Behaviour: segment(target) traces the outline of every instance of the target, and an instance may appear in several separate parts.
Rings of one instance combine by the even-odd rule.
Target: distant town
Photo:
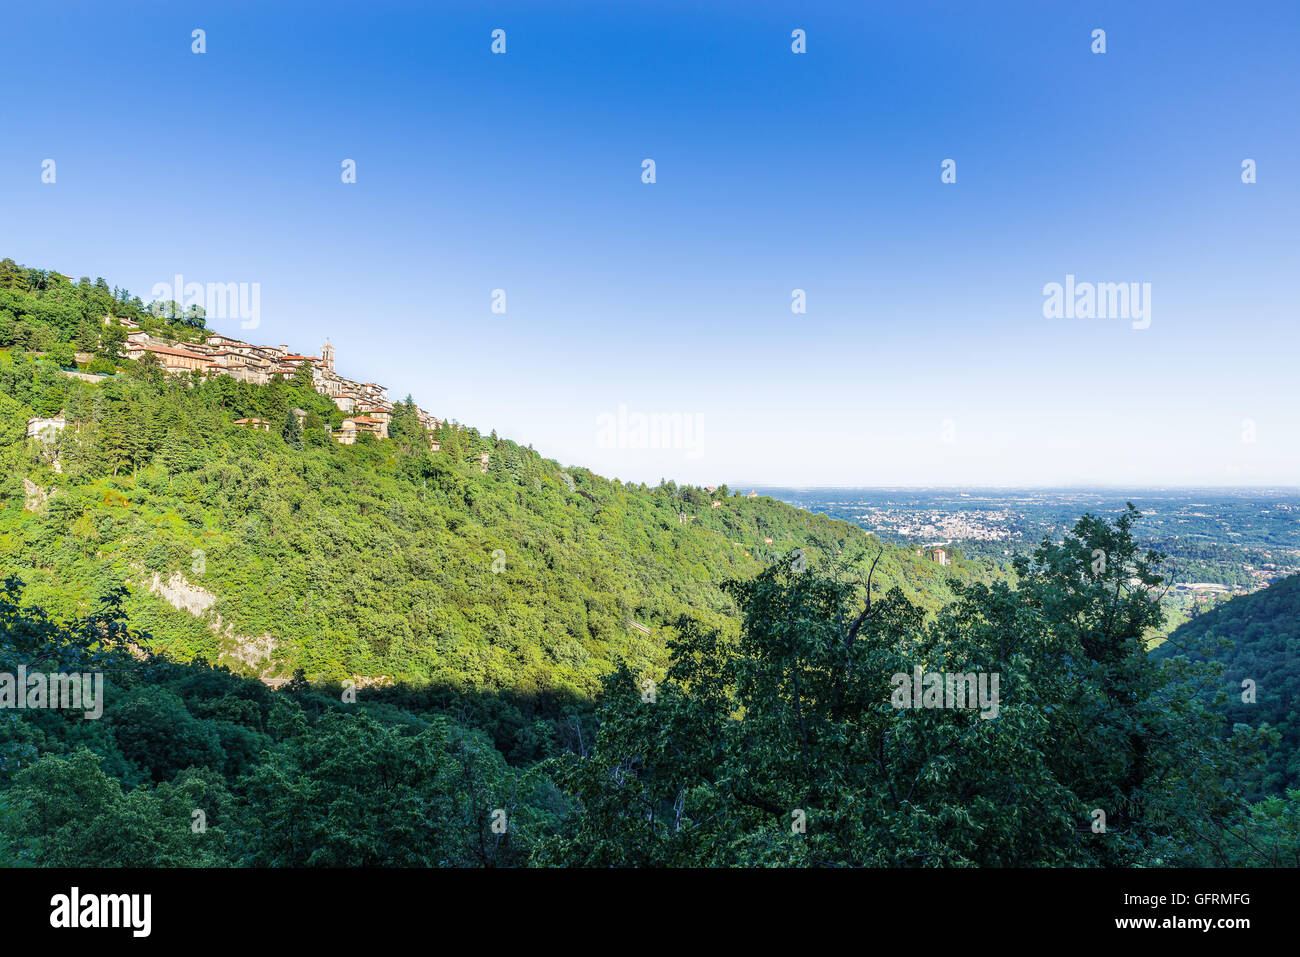
[[[317,356],[300,355],[286,345],[254,345],[219,333],[208,333],[202,342],[178,344],[161,339],[144,330],[133,319],[105,317],[105,323],[115,321],[128,329],[123,354],[135,362],[152,355],[165,372],[175,374],[199,373],[226,376],[258,385],[267,385],[276,374],[291,379],[304,364],[311,368],[313,388],[330,399],[346,415],[334,436],[340,444],[354,444],[361,433],[368,433],[381,440],[387,439],[393,409],[384,386],[371,382],[358,382],[339,375],[335,369],[335,348],[327,339]],[[438,442],[432,435],[442,425],[441,420],[416,406],[417,418],[430,437],[431,450],[438,451]],[[269,429],[270,424],[257,419],[240,419],[235,424],[247,427]]]
[[[762,491],[788,503],[852,522],[892,543],[914,545],[918,554],[945,565],[956,555],[1007,563],[1015,555],[1028,553],[1045,538],[1056,541],[1084,511],[1106,516],[1117,514],[1129,500],[1144,512],[1137,536],[1167,556],[1163,572],[1169,580],[1171,604],[1191,614],[1229,596],[1251,593],[1300,570],[1300,489],[969,489],[805,489],[773,488]]]

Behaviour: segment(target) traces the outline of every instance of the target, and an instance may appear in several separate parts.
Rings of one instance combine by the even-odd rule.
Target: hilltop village
[[[301,355],[291,351],[288,345],[255,345],[218,333],[208,333],[202,342],[179,345],[155,337],[128,318],[118,318],[117,322],[129,330],[123,351],[127,358],[138,361],[152,355],[165,372],[179,374],[195,372],[212,375],[225,375],[257,385],[267,385],[276,374],[291,379],[304,364],[311,369],[313,386],[317,392],[329,397],[346,416],[333,436],[341,444],[354,444],[361,433],[370,433],[377,439],[387,439],[392,406],[384,386],[371,382],[361,383],[343,377],[335,371],[335,349],[327,339],[318,356]],[[438,442],[431,436],[442,424],[441,420],[417,406],[417,418],[430,437],[431,450],[438,451]],[[257,419],[240,419],[235,424],[253,428],[270,429],[270,424]]]

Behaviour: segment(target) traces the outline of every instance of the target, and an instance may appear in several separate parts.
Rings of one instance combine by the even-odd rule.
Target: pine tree
[[[291,447],[297,449],[302,448],[303,442],[302,430],[297,414],[291,409],[285,415],[281,431],[284,441]]]

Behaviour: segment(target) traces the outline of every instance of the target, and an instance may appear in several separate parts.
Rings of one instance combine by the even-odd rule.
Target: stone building
[[[382,440],[388,438],[393,406],[384,386],[371,382],[362,383],[344,378],[335,371],[336,349],[327,338],[318,356],[306,356],[291,352],[288,345],[255,345],[218,333],[207,334],[202,343],[177,345],[155,338],[144,330],[133,329],[128,334],[125,349],[128,358],[137,360],[149,353],[156,355],[167,372],[197,371],[224,375],[256,385],[267,385],[277,373],[289,379],[304,364],[312,369],[312,385],[316,392],[331,399],[338,409],[349,416],[334,435],[341,444],[353,444],[360,432],[367,432]],[[416,416],[424,430],[430,434],[441,427],[442,420],[417,407]],[[437,452],[439,443],[430,436],[431,448]],[[487,468],[486,453],[480,462],[484,472]]]
[[[388,425],[385,420],[366,415],[358,415],[351,419],[358,430],[369,433],[382,440],[388,438]]]
[[[191,371],[204,371],[215,365],[209,357],[194,351],[158,345],[152,343],[128,342],[126,349],[127,359],[138,360],[149,354],[155,355],[163,369],[169,373],[183,373]]]

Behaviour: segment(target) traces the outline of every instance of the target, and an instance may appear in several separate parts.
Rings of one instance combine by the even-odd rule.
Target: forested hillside
[[[61,617],[82,616],[107,589],[126,586],[125,610],[161,651],[180,661],[199,655],[250,675],[286,677],[301,668],[310,679],[435,682],[457,687],[591,693],[619,658],[652,672],[665,664],[661,625],[688,611],[716,625],[735,612],[720,582],[749,576],[781,556],[823,568],[833,561],[861,571],[879,548],[862,530],[769,500],[666,483],[654,488],[626,485],[546,459],[528,447],[445,423],[433,453],[408,404],[396,406],[390,439],[340,447],[325,432],[342,414],[302,376],[259,387],[224,377],[166,376],[153,365],[120,359],[116,327],[95,319],[125,303],[96,284],[47,283],[10,269],[7,296],[23,341],[47,345],[99,329],[93,348],[122,372],[94,383],[68,377],[55,361],[13,348],[0,362],[0,565],[23,578],[29,599]],[[946,569],[892,546],[881,558],[874,581],[883,589],[895,585],[930,610],[951,596],[946,582],[988,573],[962,561]],[[49,442],[25,438],[28,418],[62,413],[69,424]],[[272,423],[269,433],[233,425],[248,416]]]
[[[179,341],[198,341],[205,326],[201,308],[196,308],[186,316],[174,302],[157,303],[152,311],[139,297],[120,287],[110,287],[104,278],[72,280],[56,271],[20,266],[10,258],[0,259],[0,348],[16,348],[48,353],[69,365],[75,352],[91,354],[92,372],[110,371],[126,338],[126,330],[116,323],[103,324],[106,315],[134,320],[144,329],[161,332]]]
[[[1224,712],[1231,721],[1260,727],[1266,724],[1279,731],[1281,738],[1258,777],[1259,790],[1275,794],[1300,785],[1300,576],[1293,575],[1257,592],[1232,599],[1178,628],[1155,652],[1163,658],[1184,655],[1194,661],[1214,661],[1223,665],[1222,688],[1229,692]]]
[[[102,717],[64,708],[0,708],[0,865],[1122,866],[1300,864],[1300,790],[1250,802],[1272,732],[1233,725],[1201,691],[1222,684],[1214,664],[1148,655],[1146,642],[1163,628],[1161,556],[1138,545],[1133,507],[1111,524],[1086,514],[1060,542],[1046,541],[1001,581],[973,562],[941,567],[902,548],[883,547],[858,527],[724,488],[624,485],[456,423],[441,425],[434,452],[409,400],[394,407],[389,439],[338,445],[327,430],[340,413],[301,376],[256,386],[221,376],[166,376],[154,363],[125,361],[107,311],[128,310],[179,338],[202,327],[201,316],[162,323],[125,292],[0,263],[0,332],[12,331],[0,366],[0,676],[27,669],[103,675]],[[995,715],[954,707],[902,709],[891,701],[891,679],[916,669],[1000,676],[1002,697]],[[29,438],[29,419],[59,413],[65,424]],[[267,432],[234,424],[252,416],[272,424]]]
[[[1238,783],[1256,767],[1267,735],[1217,719],[1196,692],[1214,669],[1146,654],[1144,631],[1160,615],[1150,563],[1135,549],[1126,519],[1114,527],[1087,516],[1061,546],[1046,543],[1020,567],[1020,587],[972,585],[943,613],[930,619],[896,589],[866,605],[861,587],[782,562],[728,588],[743,613],[738,633],[685,617],[673,624],[668,679],[655,684],[623,665],[605,677],[596,710],[548,695],[472,694],[403,687],[348,691],[296,680],[278,691],[198,661],[184,665],[138,652],[152,641],[128,626],[117,594],[108,594],[80,619],[56,621],[28,603],[16,578],[0,588],[0,673],[24,667],[105,675],[101,718],[66,709],[0,710],[0,865],[19,866],[844,866],[1036,866],[1300,865],[1300,791],[1249,804]],[[890,706],[890,675],[915,666],[993,671],[1004,679],[996,720],[962,709],[902,710]],[[1105,573],[1091,569],[1097,547],[1111,556]]]

